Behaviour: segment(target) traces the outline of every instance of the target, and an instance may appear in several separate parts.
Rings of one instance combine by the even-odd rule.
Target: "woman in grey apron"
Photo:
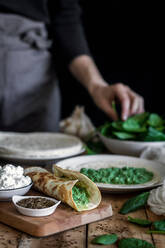
[[[15,131],[24,131],[28,132],[33,131],[57,131],[60,115],[60,94],[52,57],[50,52],[51,42],[48,38],[47,30],[45,26],[42,22],[34,21],[25,17],[11,14],[0,14],[0,96],[0,131],[6,131],[10,130]]]
[[[48,23],[52,29],[53,39],[59,48],[57,49],[65,60],[70,71],[81,84],[87,89],[97,106],[113,119],[117,120],[117,115],[112,106],[113,101],[118,99],[122,106],[122,112],[121,117],[123,121],[130,115],[143,112],[144,106],[142,97],[135,93],[128,87],[120,83],[110,85],[104,80],[91,57],[80,20],[79,0],[54,0],[50,1],[46,0],[21,0],[17,1],[7,0],[0,0],[0,131],[54,131],[58,130],[58,124],[60,116],[60,96],[59,89],[52,57],[50,51],[51,43],[48,37],[47,30],[44,23]]]

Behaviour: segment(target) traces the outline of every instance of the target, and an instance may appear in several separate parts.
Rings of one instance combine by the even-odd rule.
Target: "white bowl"
[[[12,197],[15,195],[24,195],[29,191],[33,184],[32,180],[30,184],[20,188],[12,189],[8,189],[0,190],[0,201],[11,201]]]
[[[134,156],[140,156],[140,155],[145,148],[150,147],[159,147],[165,145],[165,143],[164,141],[156,142],[158,141],[153,142],[135,141],[130,141],[120,140],[116,139],[108,138],[104,136],[99,133],[100,134],[98,134],[101,140],[106,147],[109,151],[115,154],[125,155]]]
[[[56,209],[57,207],[61,202],[62,201],[57,201],[56,199],[47,197],[35,196],[20,196],[16,195],[12,197],[12,201],[14,204],[17,210],[22,214],[27,216],[38,217],[51,215]],[[55,204],[52,206],[47,208],[39,209],[35,209],[25,208],[18,205],[17,206],[17,202],[23,199],[30,198],[39,198],[37,197],[41,198],[45,198],[49,200],[52,200]]]

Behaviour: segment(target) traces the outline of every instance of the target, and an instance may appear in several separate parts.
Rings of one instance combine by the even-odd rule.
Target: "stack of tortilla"
[[[83,144],[79,138],[69,135],[58,133],[18,133],[0,132],[0,157],[7,158],[11,158],[32,159],[36,158],[41,159],[51,159],[70,156],[77,154],[81,152],[83,148]]]
[[[60,200],[65,203],[66,203],[73,208],[78,211],[90,210],[95,208],[100,204],[101,200],[101,194],[98,188],[95,183],[92,182],[89,178],[82,174],[78,172],[69,170],[65,170],[53,164],[53,168],[54,174],[53,174],[42,168],[38,167],[30,167],[25,170],[25,174],[31,177],[34,187],[38,190],[47,195],[55,198]],[[74,199],[72,190],[75,185],[77,185],[83,187],[87,191],[89,198],[89,200],[87,204],[82,206],[77,204]]]

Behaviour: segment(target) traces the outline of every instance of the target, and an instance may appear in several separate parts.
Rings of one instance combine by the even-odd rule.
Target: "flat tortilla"
[[[6,134],[4,131],[3,135],[0,131],[0,155],[3,156],[11,156],[27,158],[47,158],[47,159],[64,156],[68,156],[81,151],[83,147],[83,144],[80,139],[71,135],[69,135],[58,133],[41,133],[37,132],[31,133],[12,133],[7,132]]]
[[[76,172],[68,170],[64,170],[60,168],[55,165],[53,165],[54,174],[53,174],[42,168],[38,167],[31,167],[26,169],[25,172],[26,175],[30,176],[34,184],[34,187],[45,194],[58,199],[65,203],[66,203],[73,208],[78,211],[82,211],[94,209],[95,208],[100,204],[101,200],[101,194],[98,188],[95,183],[94,183],[88,178],[84,175],[83,175],[78,172]],[[89,202],[88,204],[84,206],[76,205],[75,201],[74,201],[72,193],[72,189],[76,184],[85,188],[88,193],[89,197]]]

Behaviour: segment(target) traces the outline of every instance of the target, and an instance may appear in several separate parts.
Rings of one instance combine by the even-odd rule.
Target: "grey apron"
[[[0,130],[11,131],[22,131],[26,132],[37,131],[57,131],[60,115],[60,94],[52,57],[50,52],[51,42],[48,38],[47,30],[44,23],[32,20],[21,16],[11,14],[0,14]]]

